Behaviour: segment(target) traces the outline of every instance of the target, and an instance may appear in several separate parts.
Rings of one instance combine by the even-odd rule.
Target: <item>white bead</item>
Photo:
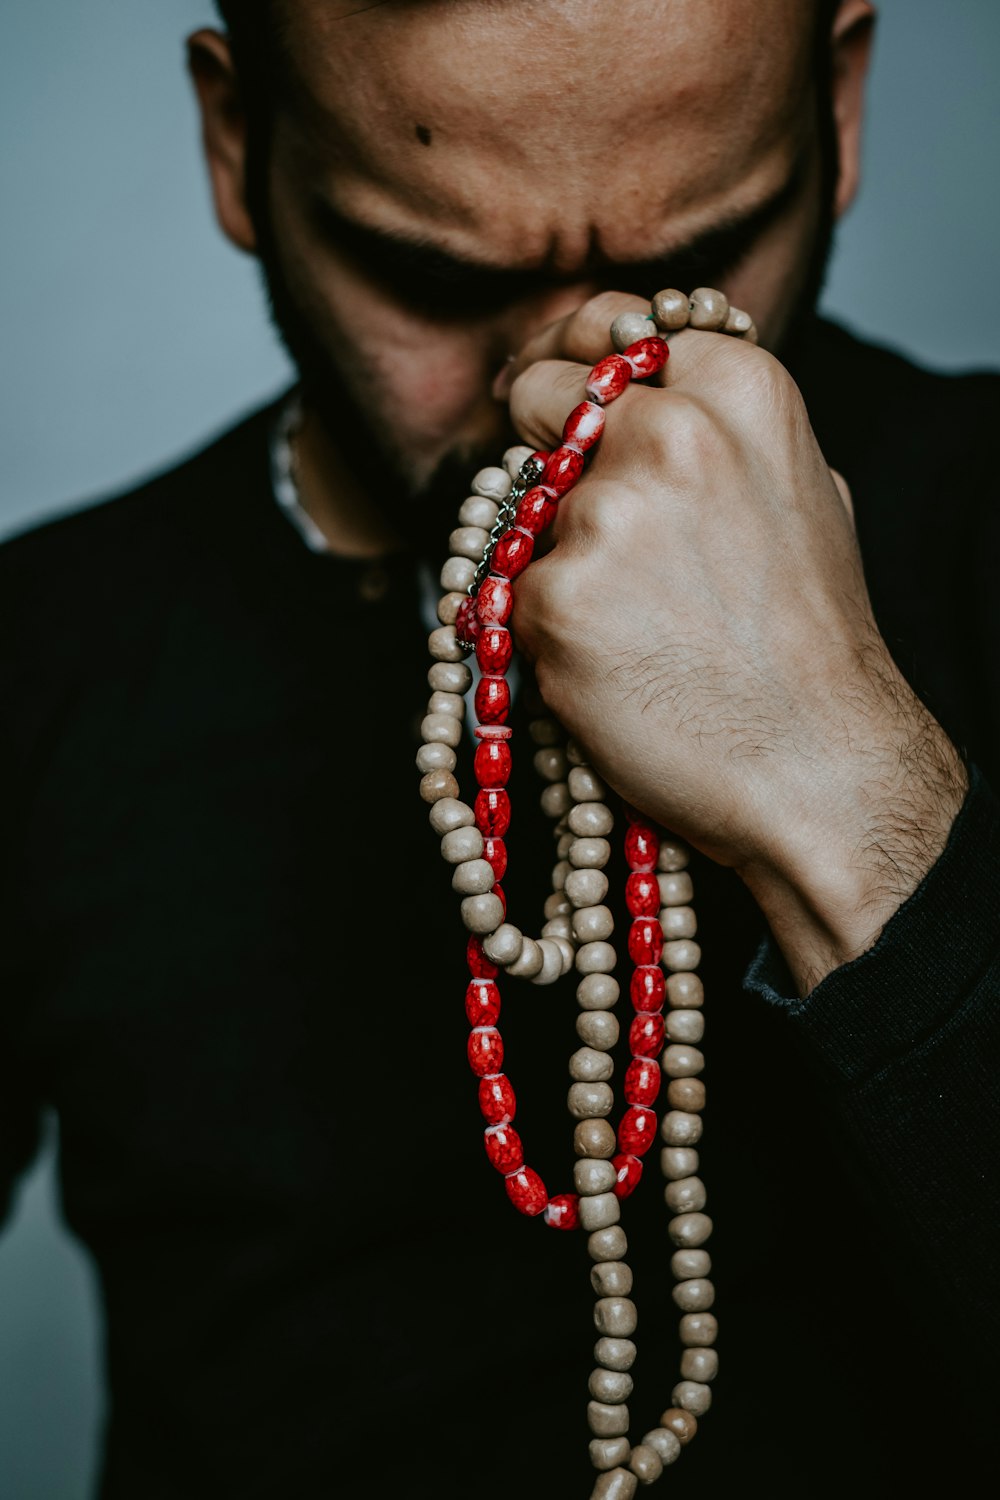
[[[689,971],[697,968],[701,960],[701,951],[698,943],[689,939],[665,942],[662,957],[663,966],[673,972]]]
[[[538,942],[538,946],[544,956],[540,971],[530,979],[533,984],[543,985],[552,983],[560,977],[563,971],[562,962],[562,954],[555,942],[543,936]]]
[[[588,766],[576,766],[571,771],[568,778],[569,790],[575,802],[603,801],[607,795],[607,788],[599,776]]]
[[[546,919],[551,919],[569,915],[572,909],[571,904],[562,891],[554,891],[546,898],[543,909]]]
[[[580,974],[602,973],[612,973],[616,964],[616,955],[613,947],[603,940],[585,943],[576,953],[576,968]]]
[[[449,537],[449,550],[452,555],[469,559],[478,564],[489,541],[489,530],[474,526],[462,526],[454,530]]]
[[[428,714],[421,722],[421,736],[425,742],[436,742],[443,743],[454,749],[462,741],[463,725],[451,715],[439,714]]]
[[[581,1197],[578,1204],[579,1222],[584,1230],[590,1232],[608,1227],[619,1222],[621,1215],[619,1198],[612,1192],[605,1192],[586,1197]]]
[[[503,500],[510,493],[513,483],[512,477],[504,468],[490,466],[480,470],[474,477],[471,487],[475,494],[499,501]]]
[[[482,936],[493,932],[503,921],[503,906],[499,897],[491,893],[467,896],[461,903],[461,914],[463,923],[470,932]]]
[[[578,1194],[590,1196],[613,1190],[617,1177],[617,1172],[612,1162],[597,1158],[583,1158],[576,1162],[573,1169],[574,1187]]]
[[[532,938],[524,937],[523,944],[520,954],[514,962],[505,964],[505,971],[513,977],[519,977],[532,978],[542,970],[544,957],[539,943]]]
[[[454,770],[457,760],[455,750],[441,742],[429,742],[420,746],[417,752],[416,761],[417,768],[423,773],[435,770],[441,770],[450,771]]]
[[[455,624],[459,609],[467,597],[466,590],[453,590],[442,595],[437,605],[437,615],[442,624],[446,626]]]
[[[470,825],[475,823],[475,816],[472,808],[458,799],[443,799],[432,806],[429,815],[431,826],[436,833],[442,836],[453,829]]]
[[[665,1032],[671,1042],[688,1043],[698,1043],[702,1038],[705,1026],[704,1017],[700,1010],[677,1009],[667,1011],[665,1017]]]
[[[577,837],[571,847],[568,857],[571,864],[576,868],[602,868],[607,864],[611,854],[611,845],[606,839],[598,837]]]
[[[672,1043],[666,1047],[661,1055],[660,1064],[667,1077],[676,1078],[693,1077],[699,1075],[704,1070],[704,1055],[698,1048],[688,1044]]]
[[[574,1082],[568,1091],[567,1102],[570,1113],[575,1118],[581,1120],[607,1116],[614,1107],[614,1094],[606,1082]]]
[[[669,1429],[661,1427],[648,1432],[643,1436],[642,1445],[653,1449],[657,1454],[664,1465],[670,1464],[676,1461],[681,1451],[681,1442],[675,1433]]]
[[[570,1076],[578,1081],[585,1082],[605,1081],[612,1077],[614,1069],[614,1061],[608,1053],[586,1045],[572,1054],[569,1063]]]
[[[547,920],[541,930],[541,937],[549,939],[560,938],[564,939],[568,942],[572,942],[572,926],[571,919],[563,914]]]
[[[605,905],[596,905],[577,909],[572,915],[573,935],[578,943],[585,944],[609,938],[614,930],[614,918],[610,908]]]
[[[697,929],[696,914],[691,906],[679,906],[677,907],[663,907],[660,912],[659,919],[661,930],[666,941],[675,941],[694,937]]]
[[[569,813],[568,820],[570,829],[581,838],[604,837],[613,830],[614,819],[609,807],[602,802],[594,801],[574,805]]]
[[[464,694],[472,684],[473,676],[470,668],[463,662],[450,662],[440,661],[433,664],[428,672],[428,683],[432,690]]]
[[[663,840],[660,845],[657,862],[657,869],[661,872],[673,872],[686,869],[689,862],[690,855],[687,847],[678,841],[670,840]]]
[[[519,929],[512,924],[505,922],[489,937],[484,940],[483,949],[486,956],[492,963],[502,966],[515,961],[520,955],[524,939]]]
[[[543,789],[540,798],[540,804],[543,811],[548,817],[560,817],[566,813],[572,804],[566,782],[554,782]]]
[[[461,556],[450,556],[441,568],[440,579],[441,587],[446,590],[457,591],[467,590],[475,577],[476,563],[469,558]]]
[[[565,975],[573,968],[575,957],[575,947],[568,939],[555,935],[551,939],[559,949],[561,956],[561,974]]]
[[[688,904],[693,898],[693,885],[690,875],[685,871],[657,875],[660,903],[664,906],[682,906]]]
[[[561,892],[564,887],[566,878],[571,870],[568,861],[560,861],[553,867],[552,878],[552,883],[553,891]]]
[[[606,1010],[583,1010],[577,1019],[576,1026],[577,1034],[584,1043],[591,1047],[610,1050],[617,1044],[620,1033],[620,1025],[613,1012]]]
[[[493,867],[485,859],[477,858],[465,861],[456,866],[452,878],[452,888],[457,892],[464,895],[480,895],[492,890],[495,882]]]
[[[430,715],[435,714],[444,714],[464,721],[465,713],[465,699],[459,694],[448,692],[434,691],[428,703],[427,713]]]
[[[543,746],[534,753],[533,760],[534,767],[538,775],[546,781],[557,782],[566,778],[569,768],[564,751],[557,746]]]
[[[579,1005],[586,1010],[599,1010],[611,1008],[617,1003],[620,993],[619,982],[609,972],[591,972],[578,983],[576,994]]]
[[[485,497],[473,495],[468,497],[463,503],[457,516],[462,526],[483,530],[488,534],[494,525],[499,511],[498,505],[493,501]]]
[[[673,1405],[689,1411],[696,1416],[703,1415],[709,1408],[711,1404],[711,1389],[708,1385],[691,1381],[683,1381],[673,1387],[672,1396]]]
[[[535,450],[523,445],[514,445],[506,450],[503,456],[503,465],[512,478],[516,479],[522,466],[532,455]]]
[[[591,868],[573,869],[566,879],[564,889],[566,895],[577,908],[597,905],[603,902],[608,890],[609,880],[599,869]]]
[[[559,837],[556,846],[556,854],[559,861],[567,858],[569,850],[575,840],[574,836],[568,832],[562,832]]]
[[[444,859],[451,864],[461,864],[470,860],[475,860],[481,857],[484,845],[483,836],[477,827],[471,825],[454,829],[443,836],[441,843],[441,852]]]
[[[449,623],[431,632],[428,641],[428,648],[432,657],[439,661],[454,662],[461,662],[466,654],[457,642],[454,625]]]

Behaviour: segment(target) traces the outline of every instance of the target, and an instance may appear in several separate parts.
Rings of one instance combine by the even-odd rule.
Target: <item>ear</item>
[[[192,34],[187,41],[188,68],[195,88],[200,112],[203,148],[208,168],[217,221],[228,239],[238,248],[248,253],[256,251],[256,237],[246,203],[245,182],[246,148],[246,120],[229,42],[222,34],[210,29],[201,29]]]
[[[832,101],[839,152],[839,172],[835,198],[835,213],[839,219],[854,199],[860,180],[861,151],[865,83],[871,54],[876,14],[870,0],[843,0],[836,12],[831,35]]]

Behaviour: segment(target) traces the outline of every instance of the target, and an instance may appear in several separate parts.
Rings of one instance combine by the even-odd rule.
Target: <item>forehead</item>
[[[496,259],[572,264],[596,242],[611,256],[659,234],[666,219],[683,235],[711,222],[713,214],[751,209],[786,177],[811,124],[813,11],[806,0],[493,0],[395,0],[373,5],[360,0],[285,0],[285,42],[293,84],[285,117],[305,171],[351,216],[403,234],[433,231],[455,253],[479,254],[492,242]]]

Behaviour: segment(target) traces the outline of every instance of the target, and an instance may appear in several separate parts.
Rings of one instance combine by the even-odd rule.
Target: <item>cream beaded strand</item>
[[[543,811],[553,820],[557,857],[540,937],[533,940],[508,921],[502,885],[510,811],[505,787],[511,764],[506,671],[511,658],[512,581],[529,562],[535,537],[550,523],[558,503],[583,472],[585,453],[600,439],[606,405],[637,379],[657,373],[668,357],[665,335],[688,325],[757,340],[752,321],[713,289],[700,288],[688,297],[672,289],[656,294],[649,314],[623,314],[611,327],[612,353],[589,372],[586,400],[567,419],[562,442],[550,455],[512,447],[499,467],[479,471],[461,508],[441,577],[440,626],[430,635],[430,699],[417,758],[421,791],[452,875],[468,937],[469,1060],[479,1082],[487,1152],[516,1208],[557,1228],[582,1227],[588,1232],[597,1337],[589,1386],[590,1457],[599,1474],[591,1500],[627,1500],[674,1462],[711,1404],[711,1382],[718,1368],[710,1254],[703,1248],[712,1228],[698,1166],[705,1092],[702,1082],[703,995],[687,847],[626,808],[631,995],[635,1012],[629,1033],[632,1056],[624,1084],[628,1107],[616,1133],[607,1118],[614,1108],[612,1051],[620,1037],[613,912],[605,902],[614,818],[600,777],[538,699],[539,716],[529,723]],[[576,967],[579,1047],[570,1058],[569,1110],[574,1122],[574,1192],[551,1197],[525,1159],[513,1122],[517,1102],[503,1069],[498,972],[547,985]],[[628,1434],[637,1316],[619,1203],[640,1181],[643,1154],[653,1142],[661,1071],[667,1076],[667,1110],[659,1124],[676,1305],[680,1308],[681,1376],[659,1425],[632,1446]],[[454,773],[473,673],[463,660],[474,649],[483,673],[475,692],[478,790],[474,808],[461,800]]]

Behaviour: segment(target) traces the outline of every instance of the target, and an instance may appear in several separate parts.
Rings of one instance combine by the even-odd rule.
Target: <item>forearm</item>
[[[861,716],[853,727],[845,727],[843,744],[826,765],[817,765],[811,817],[795,810],[789,823],[776,822],[776,839],[738,869],[766,919],[802,997],[833,971],[868,950],[892,916],[917,888],[941,854],[968,790],[968,773],[953,743],[900,679],[881,683],[881,703],[890,703],[895,712],[875,718]]]
[[[768,939],[747,975],[746,989],[785,1009],[816,1071],[823,1116],[868,1185],[874,1221],[862,1234],[895,1244],[900,1286],[913,1305],[914,1325],[950,1359],[961,1344],[964,1401],[993,1380],[995,1340],[1000,1336],[1000,1302],[995,1291],[1000,1249],[1000,1110],[996,1074],[1000,1043],[1000,810],[990,789],[973,768],[971,788],[938,861],[866,953],[829,973],[804,1000],[795,996],[779,950]],[[877,1287],[864,1292],[877,1303]]]

